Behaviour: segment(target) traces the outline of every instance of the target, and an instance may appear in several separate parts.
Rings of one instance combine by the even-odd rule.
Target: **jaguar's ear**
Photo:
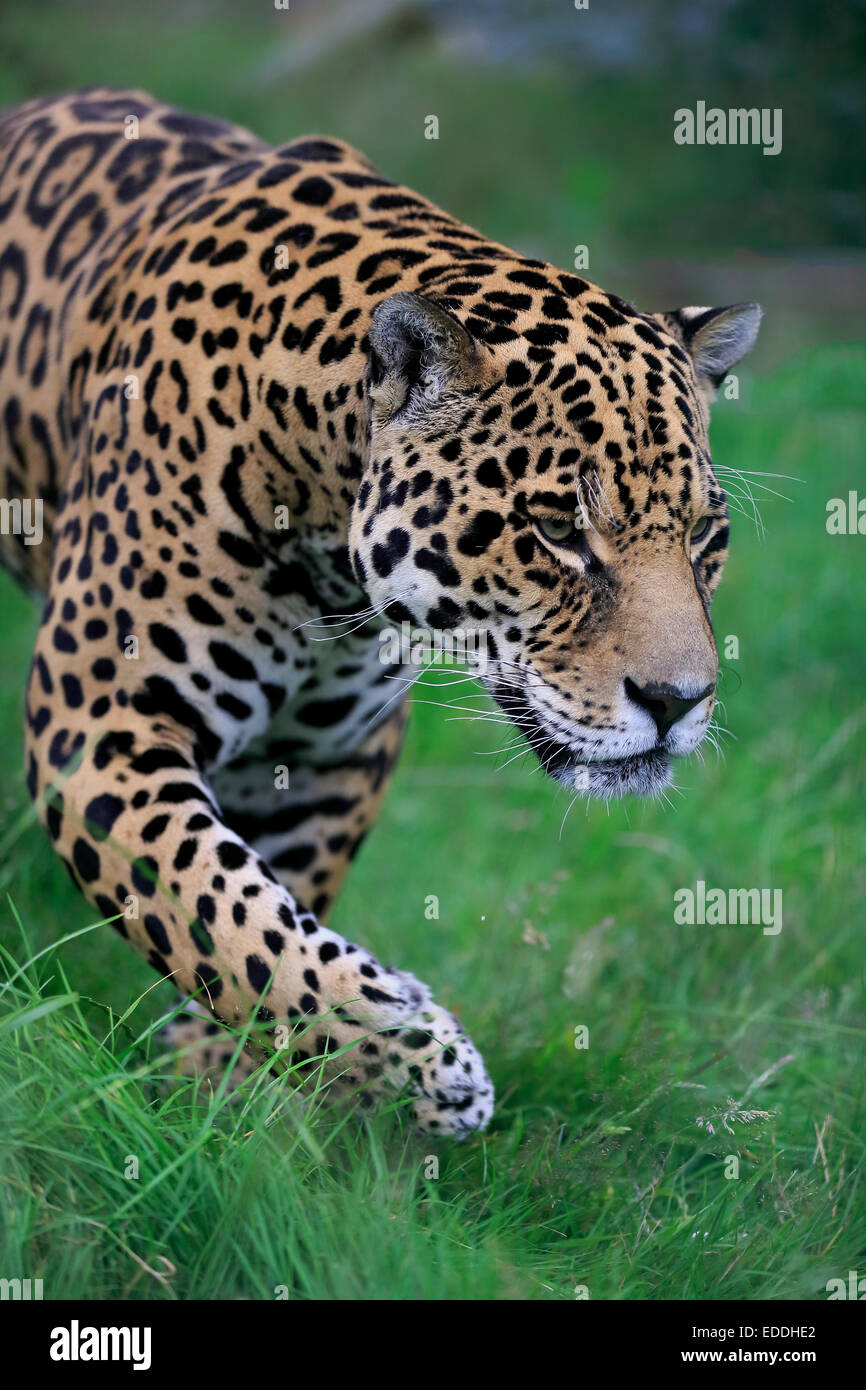
[[[385,299],[375,310],[369,331],[370,351],[369,388],[377,423],[385,423],[405,407],[422,412],[433,405],[451,389],[471,386],[480,375],[480,356],[477,344],[468,331],[445,309],[416,293],[400,292]]]
[[[692,358],[698,382],[708,403],[714,398],[717,389],[730,369],[751,350],[756,340],[763,310],[756,302],[745,302],[722,308],[686,307],[658,315],[663,323],[682,343]]]

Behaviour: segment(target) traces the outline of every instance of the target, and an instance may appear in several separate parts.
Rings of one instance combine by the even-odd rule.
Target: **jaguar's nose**
[[[669,729],[691,709],[711,694],[714,688],[714,683],[710,683],[706,688],[694,695],[688,695],[683,691],[669,684],[663,683],[650,683],[640,687],[630,678],[626,678],[624,684],[627,697],[635,704],[649,713],[656,724],[659,740],[663,740]]]

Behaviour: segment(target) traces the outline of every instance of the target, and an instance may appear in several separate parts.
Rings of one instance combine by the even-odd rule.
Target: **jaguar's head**
[[[376,607],[422,628],[457,633],[490,693],[523,733],[548,772],[569,787],[604,797],[658,791],[670,780],[670,757],[691,753],[702,740],[714,707],[718,666],[709,608],[727,554],[728,518],[725,494],[714,473],[707,440],[708,405],[722,378],[755,341],[762,310],[753,303],[645,315],[583,281],[535,263],[517,262],[473,284],[471,275],[435,296],[397,293],[378,306],[370,331],[370,451],[351,520],[350,547],[356,574]]]

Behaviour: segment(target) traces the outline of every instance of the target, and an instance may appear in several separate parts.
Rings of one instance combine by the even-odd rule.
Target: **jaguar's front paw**
[[[390,1086],[405,1086],[413,1098],[411,1109],[417,1123],[425,1132],[461,1136],[486,1127],[493,1113],[494,1089],[481,1056],[455,1016],[435,1004],[417,1015],[411,1025],[382,1040],[384,1074]]]

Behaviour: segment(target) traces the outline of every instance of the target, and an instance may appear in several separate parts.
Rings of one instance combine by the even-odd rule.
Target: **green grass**
[[[501,734],[424,704],[415,709],[407,749],[381,820],[352,872],[332,925],[430,982],[440,1001],[458,1010],[484,1053],[499,1094],[491,1132],[461,1145],[415,1136],[398,1110],[363,1119],[260,1076],[247,1099],[231,1105],[188,1082],[159,1083],[164,1071],[149,1031],[174,1000],[105,925],[40,957],[0,995],[0,1209],[3,1277],[43,1277],[46,1297],[273,1297],[277,1285],[302,1298],[572,1299],[579,1284],[594,1298],[824,1298],[826,1280],[866,1266],[863,778],[866,771],[866,656],[858,591],[864,539],[826,535],[825,506],[862,478],[866,350],[830,346],[749,381],[741,401],[716,404],[713,446],[719,462],[799,477],[762,506],[767,535],[735,515],[732,557],[713,612],[717,636],[739,638],[739,659],[724,662],[726,757],[683,765],[674,805],[573,806],[526,761],[497,769]],[[20,963],[94,920],[28,815],[20,768],[22,684],[37,613],[5,577],[0,584],[6,646],[0,715],[6,734],[0,790],[0,940]],[[777,937],[753,927],[676,926],[672,894],[702,877],[710,886],[781,888],[785,923]],[[725,1130],[718,1116],[734,1104],[768,1114]],[[589,1049],[574,1048],[575,1026],[589,1027]],[[424,917],[427,895],[439,896],[439,920]],[[739,1157],[739,1178],[725,1177],[726,1156]],[[139,1178],[124,1177],[127,1155],[138,1157]]]

